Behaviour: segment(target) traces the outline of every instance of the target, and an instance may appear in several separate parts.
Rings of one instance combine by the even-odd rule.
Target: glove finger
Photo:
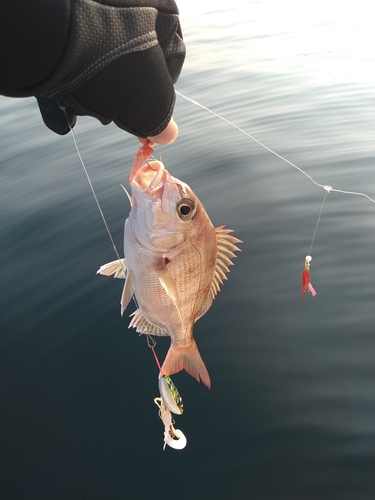
[[[73,97],[90,111],[92,116],[98,115],[114,121],[117,126],[139,137],[155,136],[165,129],[171,118],[175,100],[175,94],[172,80],[162,51],[160,46],[155,46],[145,51],[132,53],[118,58],[104,69],[99,72],[78,89],[72,93]],[[79,110],[72,106],[79,114]]]
[[[47,127],[54,132],[60,135],[65,135],[70,131],[70,127],[73,128],[76,122],[76,116],[73,111],[69,108],[63,109],[59,107],[56,101],[46,98],[39,96],[36,97],[38,103],[41,114],[44,122]]]

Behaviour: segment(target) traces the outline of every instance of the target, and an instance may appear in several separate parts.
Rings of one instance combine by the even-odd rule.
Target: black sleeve
[[[71,12],[70,0],[0,0],[0,94],[11,96],[18,92],[26,97],[35,94],[22,89],[31,89],[46,79],[57,65],[63,53],[68,39]]]
[[[70,116],[81,115],[95,116],[104,124],[114,121],[117,125],[135,135],[144,137],[158,134],[165,128],[171,118],[175,98],[173,85],[179,76],[185,56],[185,50],[178,18],[177,6],[173,0],[58,0],[45,0],[2,0],[1,23],[5,28],[1,35],[4,49],[1,54],[0,93],[13,97],[36,96],[46,125],[57,133],[64,133],[68,131],[65,117],[60,108],[68,109]]]

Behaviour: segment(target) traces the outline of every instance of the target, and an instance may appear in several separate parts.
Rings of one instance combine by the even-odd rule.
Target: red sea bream
[[[232,231],[223,227],[214,228],[202,204],[188,185],[169,174],[161,161],[148,160],[153,150],[146,142],[137,153],[130,176],[129,184],[132,190],[130,215],[125,222],[124,241],[125,258],[102,266],[98,273],[126,278],[121,301],[121,313],[125,310],[133,296],[139,309],[134,312],[129,327],[134,327],[140,333],[171,337],[171,345],[160,371],[164,375],[171,375],[183,369],[210,388],[210,378],[193,337],[193,324],[207,312],[219,290],[234,256],[234,252],[239,250],[236,245],[240,240],[231,235]]]

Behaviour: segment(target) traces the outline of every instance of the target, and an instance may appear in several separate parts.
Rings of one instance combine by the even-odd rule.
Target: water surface
[[[94,275],[100,265],[115,258],[70,137],[58,137],[43,126],[33,99],[0,99],[1,131],[2,368],[3,499],[181,499],[369,500],[374,498],[374,357],[375,205],[360,196],[328,194],[312,251],[311,277],[318,296],[300,301],[300,276],[325,192],[299,172],[209,113],[178,97],[174,114],[181,133],[175,145],[157,149],[171,173],[189,183],[204,204],[215,225],[227,224],[244,242],[235,266],[209,313],[196,324],[196,339],[212,379],[211,392],[183,372],[173,377],[184,399],[185,414],[175,419],[189,440],[185,451],[162,450],[162,428],[153,399],[157,394],[157,370],[145,340],[127,328],[128,316],[120,317],[121,282]],[[236,2],[232,6],[188,0],[179,2],[188,55],[177,89],[238,124],[262,142],[309,173],[317,182],[345,190],[364,192],[374,198],[374,150],[373,20],[367,1],[346,7],[334,1]],[[81,151],[118,248],[122,248],[123,222],[130,208],[119,184],[125,184],[138,142],[113,126],[103,127],[93,119],[80,118],[75,130]],[[168,348],[169,339],[159,339],[157,349],[161,359]]]

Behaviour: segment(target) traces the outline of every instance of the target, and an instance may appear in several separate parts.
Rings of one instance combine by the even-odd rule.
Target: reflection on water
[[[304,176],[210,114],[178,97],[175,115],[181,134],[176,144],[159,150],[169,171],[189,183],[204,204],[214,224],[231,226],[244,243],[228,279],[210,311],[196,324],[196,339],[213,381],[211,392],[183,373],[173,377],[183,397],[186,410],[176,423],[189,438],[184,452],[162,451],[162,427],[152,400],[157,394],[157,373],[144,339],[127,330],[128,318],[118,314],[122,283],[95,275],[98,266],[115,258],[69,136],[59,138],[43,127],[34,100],[1,99],[2,304],[4,499],[160,498],[181,498],[324,499],[372,499],[374,495],[374,327],[374,205],[362,197],[328,194],[312,251],[311,278],[319,295],[300,300],[300,275],[324,194]],[[375,196],[373,185],[374,166],[372,89],[368,38],[373,16],[365,16],[366,4],[357,9],[333,8],[334,2],[286,2],[241,2],[229,8],[219,8],[211,2],[179,2],[189,54],[177,89],[233,121],[324,184]],[[80,118],[76,130],[82,153],[118,248],[122,248],[123,223],[130,207],[119,184],[125,184],[138,141],[111,126],[104,127],[90,119]],[[170,340],[160,339],[156,348],[162,358]]]

